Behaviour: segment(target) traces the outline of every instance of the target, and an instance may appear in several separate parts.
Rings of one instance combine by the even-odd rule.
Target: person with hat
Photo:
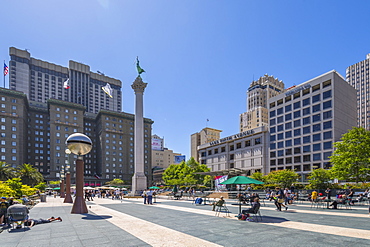
[[[1,197],[0,202],[0,225],[4,225],[6,220],[7,212],[8,206],[9,208],[9,203],[5,200],[8,198],[4,197]]]

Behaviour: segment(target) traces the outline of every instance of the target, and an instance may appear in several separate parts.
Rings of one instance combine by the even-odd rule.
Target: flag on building
[[[101,177],[100,177],[96,174],[93,176],[98,179],[101,179]]]
[[[4,63],[4,71],[3,72],[5,77],[8,73],[9,71],[9,70],[8,66]]]
[[[139,75],[144,72],[146,71],[140,67],[139,62],[138,56],[137,58],[137,63],[136,61],[137,70]]]
[[[69,89],[70,88],[69,81],[69,77],[64,83],[64,87],[65,89]]]
[[[113,91],[109,83],[107,83],[106,86],[102,87],[103,91],[110,97],[113,98],[112,93],[113,95]]]

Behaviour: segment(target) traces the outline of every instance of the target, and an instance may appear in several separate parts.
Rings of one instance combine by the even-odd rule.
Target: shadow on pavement
[[[263,221],[260,223],[279,223],[283,222],[288,221],[287,219],[279,217],[266,216],[262,216]]]
[[[102,220],[112,218],[112,216],[106,215],[108,216],[100,215],[95,215],[89,214],[85,214],[84,218],[83,216],[82,219],[87,220]]]

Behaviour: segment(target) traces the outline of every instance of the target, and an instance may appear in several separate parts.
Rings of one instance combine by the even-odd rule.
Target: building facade
[[[70,166],[71,177],[73,183],[75,175],[75,168],[74,163],[76,156],[65,152],[66,148],[65,141],[69,135],[76,132],[83,133],[90,137],[93,143],[93,147],[90,153],[84,156],[85,170],[85,182],[89,185],[100,185],[115,178],[119,178],[125,181],[130,181],[134,173],[134,114],[104,110],[100,110],[97,114],[86,112],[86,107],[82,105],[57,99],[50,99],[45,103],[41,102],[29,101],[25,93],[8,89],[0,88],[0,121],[1,126],[0,161],[4,161],[14,167],[26,163],[31,164],[43,174],[46,180],[59,180],[66,167]],[[144,157],[145,173],[148,179],[148,184],[151,184],[152,171],[151,166],[151,134],[153,121],[144,117]]]
[[[9,50],[10,57],[9,68],[9,88],[18,91],[25,93],[30,101],[42,102],[46,103],[49,98],[57,99],[83,105],[86,107],[86,112],[97,113],[102,109],[120,112],[122,109],[121,81],[113,78],[108,77],[101,73],[95,73],[90,71],[90,66],[70,60],[68,67],[57,65],[31,57],[31,55],[28,51],[10,47]],[[110,97],[101,89],[109,83],[112,89],[112,97]],[[69,79],[69,89],[64,89],[64,82]]]
[[[191,135],[191,158],[192,156],[195,160],[199,160],[198,150],[198,146],[220,139],[220,133],[223,131],[216,129],[207,127],[198,132]]]
[[[357,91],[357,117],[358,127],[362,127],[370,131],[370,91],[369,87],[370,81],[370,73],[369,69],[370,63],[370,54],[367,54],[366,59],[353,65],[349,66],[346,70],[346,79],[348,83],[354,87]]]
[[[247,112],[240,114],[240,132],[242,132],[256,128],[260,126],[268,126],[268,106],[267,101],[272,97],[276,96],[284,91],[284,84],[280,79],[280,81],[272,76],[268,76],[267,74],[252,82],[249,87],[247,93]]]
[[[341,136],[356,125],[356,90],[351,86],[335,71],[331,71],[290,89],[283,93],[268,100],[269,108],[270,146],[268,172],[277,170],[288,169],[293,169],[298,173],[302,175],[302,179],[305,180],[308,173],[317,168],[322,168],[326,169],[331,167],[329,159],[333,152],[333,143],[340,140]]]
[[[268,155],[269,139],[268,128],[265,126],[261,126],[256,128],[210,142],[199,146],[198,149],[200,159],[199,162],[206,165],[211,169],[211,172],[234,169],[238,169],[242,173],[249,175],[253,174],[255,172],[259,172],[266,173],[266,169],[268,161]]]

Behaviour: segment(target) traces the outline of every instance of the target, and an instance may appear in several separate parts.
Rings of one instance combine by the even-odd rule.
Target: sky
[[[2,29],[0,41],[0,59],[9,64],[9,47],[28,49],[32,57],[67,67],[70,59],[90,66],[91,71],[99,71],[122,82],[123,112],[135,113],[135,98],[131,85],[137,75],[135,60],[138,55],[141,67],[147,71],[141,76],[148,84],[144,94],[144,116],[154,121],[152,133],[164,137],[166,147],[190,158],[190,136],[206,127],[222,130],[221,138],[239,133],[239,115],[247,110],[246,101],[246,92],[251,82],[266,74],[272,75],[285,83],[286,88],[299,84],[334,69],[344,76],[347,67],[365,59],[370,50],[370,14],[370,1],[310,0],[303,1],[297,0],[286,1],[266,0],[201,0],[57,0],[2,0],[0,6]]]

